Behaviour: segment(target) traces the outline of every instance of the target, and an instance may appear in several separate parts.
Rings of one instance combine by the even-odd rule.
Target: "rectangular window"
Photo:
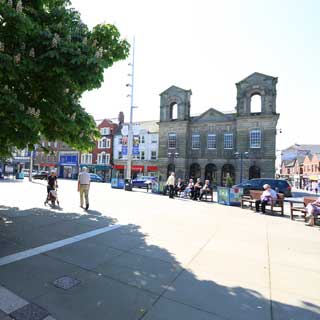
[[[210,149],[216,149],[217,147],[216,138],[216,134],[208,134],[207,139],[207,148]]]
[[[233,135],[232,133],[230,134],[224,134],[224,149],[233,149]]]
[[[144,144],[145,142],[145,136],[141,136],[141,144]]]
[[[81,163],[87,164],[91,164],[92,162],[92,154],[82,154],[81,157]]]
[[[122,159],[122,152],[120,151],[118,151],[118,159]]]
[[[106,143],[107,141],[106,148],[110,148],[111,146],[111,141],[112,140],[108,139],[107,138]]]
[[[169,133],[168,138],[168,148],[171,149],[175,149],[176,147],[176,133]]]
[[[122,136],[119,136],[118,139],[118,144],[121,145],[122,145]]]
[[[156,160],[157,158],[157,152],[155,151],[151,151],[151,160]]]
[[[109,135],[110,133],[110,128],[101,128],[100,131],[101,135]]]
[[[143,160],[145,159],[145,153],[146,152],[142,151],[140,153],[140,159]]]
[[[193,149],[200,149],[200,135],[198,134],[193,134],[192,137],[192,142],[191,140],[192,148]]]
[[[110,154],[107,153],[106,156],[106,164],[110,164]]]
[[[157,136],[156,135],[152,135],[151,140],[151,142],[152,144],[157,143]]]
[[[250,148],[261,148],[261,130],[257,129],[258,130],[251,130],[250,133]]]

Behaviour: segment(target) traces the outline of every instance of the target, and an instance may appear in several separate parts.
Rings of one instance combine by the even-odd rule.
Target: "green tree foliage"
[[[72,146],[81,150],[86,150],[92,147],[93,140],[99,136],[94,120],[81,106],[79,101],[83,92],[100,87],[103,80],[104,69],[111,67],[114,62],[124,59],[128,56],[130,47],[127,41],[121,39],[120,34],[116,27],[110,24],[98,25],[91,30],[81,21],[79,13],[70,7],[71,3],[67,0],[0,0],[0,156],[8,155],[14,146],[23,150],[27,145],[32,149],[33,145],[39,142],[41,136],[50,141],[61,140]]]
[[[234,184],[233,181],[232,177],[228,174],[226,178],[226,186],[230,188]]]

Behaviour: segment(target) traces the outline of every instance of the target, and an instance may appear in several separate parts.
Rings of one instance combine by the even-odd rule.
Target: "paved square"
[[[60,201],[64,204],[61,210],[44,209],[38,195],[46,192],[45,184],[33,184],[26,181],[18,184],[7,184],[5,189],[0,182],[0,192],[4,197],[5,205],[0,205],[0,216],[7,216],[6,223],[0,222],[1,251],[5,256],[46,244],[48,249],[31,257],[4,265],[0,269],[0,308],[5,315],[14,312],[30,303],[39,306],[50,314],[45,320],[91,320],[110,319],[133,320],[167,320],[171,319],[204,320],[320,320],[320,256],[319,227],[307,228],[302,221],[290,221],[288,207],[285,208],[285,217],[257,214],[249,210],[209,203],[167,198],[140,190],[130,192],[112,189],[106,184],[93,184],[90,193],[90,210],[86,213],[79,207],[75,181],[60,181]],[[83,234],[115,224],[121,227],[89,238],[82,238]],[[60,247],[51,249],[51,241],[63,240],[71,236],[75,238],[75,242],[65,243]],[[60,281],[64,288],[71,287],[70,291],[58,288],[52,283],[65,276],[71,277]],[[15,197],[17,193],[21,194],[18,205]],[[73,278],[82,282],[76,286]]]

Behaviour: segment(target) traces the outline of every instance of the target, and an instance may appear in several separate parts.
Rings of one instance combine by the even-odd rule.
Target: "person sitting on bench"
[[[205,180],[205,183],[200,191],[199,201],[200,200],[201,200],[204,194],[210,193],[212,190],[212,188],[211,188],[209,180]]]
[[[264,190],[260,198],[260,200],[256,200],[255,204],[256,210],[256,212],[259,212],[260,203],[261,205],[261,209],[262,213],[265,213],[265,208],[267,204],[271,204],[271,200],[272,201],[277,199],[277,195],[276,191],[273,190],[269,184],[264,184],[266,185],[263,185]]]
[[[320,196],[318,199],[311,203],[310,203],[306,206],[307,214],[306,218],[309,220],[307,224],[305,225],[310,226],[314,226],[315,224],[315,219],[317,215],[320,215]]]

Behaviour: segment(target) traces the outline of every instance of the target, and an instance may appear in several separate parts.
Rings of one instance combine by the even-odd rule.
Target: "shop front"
[[[131,173],[132,179],[134,179],[138,176],[144,175],[144,166],[142,165],[132,165],[131,168]]]
[[[38,171],[45,171],[49,172],[53,170],[56,170],[57,168],[57,164],[53,163],[40,163],[39,165],[40,169],[39,167]]]
[[[114,188],[119,189],[123,189],[124,187],[125,182],[124,177],[124,165],[114,165],[112,170],[111,181],[111,187]]]
[[[159,173],[158,168],[158,166],[147,166],[147,175],[150,176],[158,177]]]
[[[105,182],[110,182],[111,180],[112,166],[110,165],[96,165],[95,168],[95,173],[104,179]]]
[[[61,154],[59,157],[59,163],[58,174],[59,178],[72,179],[77,179],[78,175],[78,161],[79,159],[78,154]]]

